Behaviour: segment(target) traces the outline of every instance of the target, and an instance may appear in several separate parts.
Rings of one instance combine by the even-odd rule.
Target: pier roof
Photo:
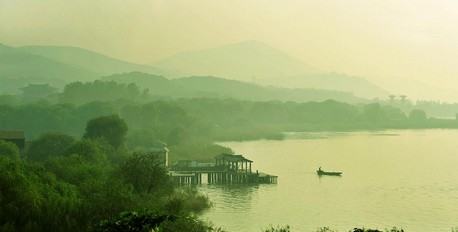
[[[251,163],[254,162],[246,158],[241,155],[227,154],[221,154],[217,156],[216,155],[215,159],[219,159],[228,161],[233,162],[249,162]]]

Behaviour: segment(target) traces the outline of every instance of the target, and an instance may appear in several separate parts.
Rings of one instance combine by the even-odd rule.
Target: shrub
[[[263,232],[290,232],[290,228],[287,224],[287,226],[276,226],[278,227],[271,226],[268,228],[263,230]]]
[[[15,159],[19,158],[19,150],[17,146],[13,143],[2,140],[0,140],[0,156],[5,156],[10,158]]]

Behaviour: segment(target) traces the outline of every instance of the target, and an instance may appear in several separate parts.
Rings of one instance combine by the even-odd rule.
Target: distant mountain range
[[[85,49],[73,47],[39,46],[13,47],[0,45],[0,79],[2,83],[0,86],[0,92],[7,93],[15,93],[20,88],[30,83],[48,83],[57,87],[62,87],[69,82],[80,81],[91,81],[99,78],[102,76],[122,72],[140,71],[150,73],[159,73],[158,69],[148,66],[135,64],[112,58]]]
[[[336,73],[324,72],[305,64],[299,60],[283,52],[273,48],[263,43],[255,41],[247,41],[203,50],[179,53],[175,55],[151,64],[156,67],[172,74],[176,77],[197,75],[198,76],[216,76],[236,80],[252,82],[259,84],[293,88],[313,88],[344,91],[351,92],[358,96],[367,98],[382,97],[386,97],[388,92],[364,79]]]
[[[124,61],[106,56],[95,52],[80,48],[74,47],[50,46],[26,46],[18,48],[18,50],[28,53],[41,56],[50,59],[66,64],[67,64],[81,68],[101,76],[117,73],[129,72],[136,71],[148,73],[160,73],[159,70],[150,66],[137,64]]]
[[[17,91],[17,88],[22,87],[28,83],[52,83],[55,85],[62,85],[66,83],[66,80],[73,80],[78,79],[87,80],[91,78],[96,78],[96,74],[82,68],[69,64],[62,63],[45,57],[24,52],[19,49],[6,46],[0,44],[0,79],[2,83],[0,86],[0,92],[13,92]]]
[[[30,83],[34,84],[45,83],[61,88],[68,83],[76,81],[92,81],[102,77],[114,79],[124,82],[135,82],[141,86],[145,85],[156,94],[174,94],[178,96],[219,96],[241,98],[255,100],[322,100],[330,98],[342,101],[358,102],[363,98],[369,98],[386,95],[385,91],[361,78],[331,73],[323,73],[282,52],[262,43],[254,41],[249,41],[216,48],[192,52],[184,52],[163,60],[152,65],[144,65],[132,63],[106,56],[99,53],[76,47],[52,46],[35,46],[13,47],[0,44],[0,93],[16,93],[18,89]],[[249,83],[263,84],[262,87]],[[164,77],[175,79],[170,81]],[[239,80],[230,81],[224,79]]]
[[[248,41],[239,43],[197,51],[185,52],[179,53],[170,57],[151,64],[178,76],[195,75],[209,75],[232,79],[242,80],[246,81],[261,80],[276,77],[284,77],[302,75],[302,74],[316,72],[314,68],[305,65],[300,61],[282,52],[262,43],[255,41]]]

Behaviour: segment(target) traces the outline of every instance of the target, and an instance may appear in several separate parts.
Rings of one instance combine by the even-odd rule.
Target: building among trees
[[[23,131],[15,130],[9,130],[11,131],[4,130],[0,130],[0,140],[2,140],[13,143],[22,151],[25,147],[25,138],[24,133]]]

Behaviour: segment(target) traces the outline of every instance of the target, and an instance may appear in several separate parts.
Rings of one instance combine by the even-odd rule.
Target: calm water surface
[[[452,227],[458,226],[458,130],[422,130],[418,131],[391,131],[379,133],[364,132],[348,133],[289,134],[289,139],[281,141],[260,141],[223,143],[254,161],[254,170],[258,169],[279,176],[278,185],[240,186],[225,187],[203,185],[201,190],[208,194],[215,206],[203,216],[216,224],[232,232],[257,232],[269,225],[290,225],[294,231],[311,232],[322,226],[326,226],[343,231],[359,226],[383,228],[397,226],[414,232],[451,231]],[[343,177],[318,177],[314,172],[320,165],[326,170],[344,171]]]

